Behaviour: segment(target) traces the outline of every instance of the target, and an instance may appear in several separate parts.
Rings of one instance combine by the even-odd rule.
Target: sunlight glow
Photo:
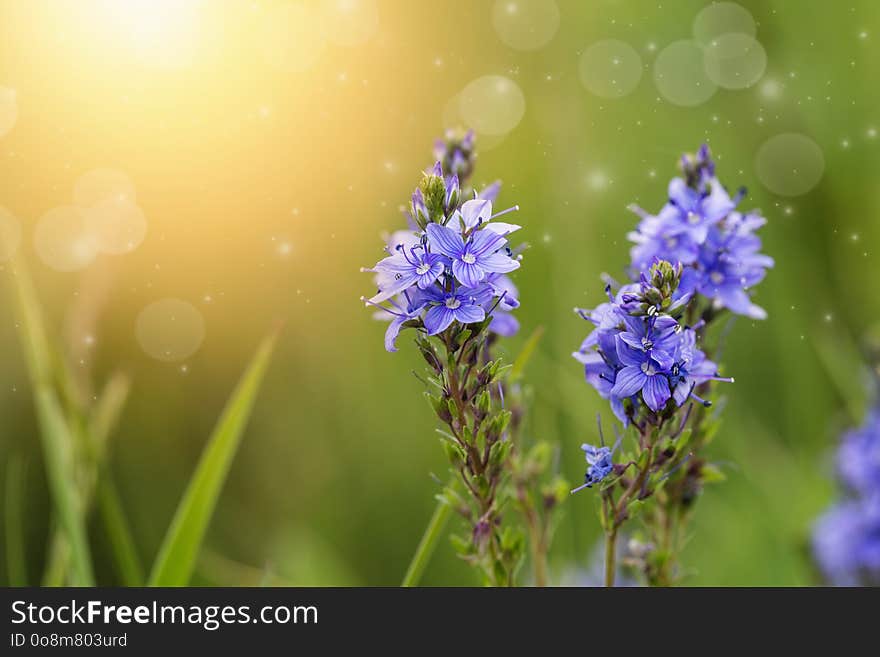
[[[196,49],[196,39],[202,0],[100,0],[97,9],[96,21],[101,22],[135,52],[144,63],[166,66],[184,65],[191,61]]]

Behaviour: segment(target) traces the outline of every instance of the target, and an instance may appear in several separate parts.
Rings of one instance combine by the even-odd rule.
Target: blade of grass
[[[96,453],[96,459],[100,462],[104,462],[107,442],[118,422],[128,397],[131,383],[127,375],[117,372],[105,384],[99,397],[91,411],[88,421],[88,432],[90,439],[90,446]]]
[[[98,400],[92,409],[88,422],[88,441],[98,464],[96,499],[98,511],[113,554],[116,570],[124,586],[142,586],[145,579],[145,571],[137,551],[135,542],[116,487],[108,468],[107,444],[110,436],[116,426],[130,391],[130,379],[122,373],[116,373],[106,383]]]
[[[96,495],[98,509],[114,556],[115,566],[117,572],[123,585],[130,587],[142,586],[145,579],[144,569],[136,548],[116,487],[109,475],[105,472],[99,480]]]
[[[401,585],[403,587],[412,587],[417,586],[434,550],[452,511],[452,506],[442,499],[438,499],[437,505],[407,570]]]
[[[41,309],[33,286],[23,265],[18,261],[12,269],[12,290],[16,301],[17,325],[32,386],[47,478],[58,520],[69,542],[74,585],[88,586],[95,585],[82,505],[79,501],[73,466],[73,439],[53,385],[50,357],[51,352]]]
[[[27,570],[25,542],[24,513],[24,505],[26,474],[26,469],[24,461],[19,455],[10,458],[7,465],[6,496],[4,509],[6,538],[7,582],[9,586],[20,587],[27,585]]]
[[[149,586],[187,586],[195,566],[202,541],[245,428],[270,359],[277,336],[277,331],[263,341],[232,394],[203,452],[199,463],[180,502],[156,559],[148,582]]]

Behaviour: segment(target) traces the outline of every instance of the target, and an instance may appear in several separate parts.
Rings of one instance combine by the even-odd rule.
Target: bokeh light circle
[[[168,362],[175,362],[183,360],[194,354],[201,346],[205,337],[205,321],[200,311],[189,302],[174,298],[166,298],[151,303],[140,312],[136,320],[135,331],[136,339],[145,353],[158,360]]]
[[[753,37],[756,33],[756,23],[748,10],[736,3],[730,2],[717,2],[707,6],[696,15],[693,25],[693,34],[696,41],[704,47],[708,46],[716,39],[724,34],[737,33]]]
[[[654,63],[654,81],[660,94],[667,100],[675,105],[691,107],[704,103],[717,91],[717,85],[708,77],[704,65],[704,54],[702,49],[695,41],[681,40],[672,43],[659,53]]]
[[[560,22],[560,12],[554,0],[496,0],[492,9],[492,24],[501,41],[515,50],[530,51],[539,49],[551,41],[558,30]]]
[[[461,112],[460,94],[456,94],[443,105],[441,112],[441,124],[444,130],[450,130],[459,131],[473,128],[468,125]],[[495,135],[488,135],[477,132],[479,151],[483,153],[488,151],[496,147],[505,141],[507,134]]]
[[[497,136],[507,134],[519,124],[525,112],[525,97],[518,85],[509,78],[498,75],[488,75],[479,78],[468,84],[458,96],[460,114],[467,127],[471,128],[481,134]]]
[[[39,257],[46,265],[58,271],[67,272],[84,269],[94,260],[98,253],[97,242],[88,227],[84,210],[74,206],[61,206],[51,210],[41,217],[36,226],[34,236],[34,246]]]
[[[326,38],[322,14],[319,8],[303,2],[293,2],[270,6],[262,18],[260,38],[262,54],[267,63],[280,69],[293,72],[303,72],[311,68],[320,58],[326,46]]]
[[[15,90],[7,87],[0,87],[0,137],[4,136],[12,130],[18,118],[18,109],[17,94]]]
[[[762,45],[752,37],[738,33],[722,34],[705,48],[705,69],[709,78],[721,87],[728,89],[744,89],[753,85],[763,77],[767,63],[766,53]]]
[[[361,45],[371,39],[378,32],[379,22],[379,13],[374,0],[323,0],[322,5],[323,17],[325,21],[327,38],[335,44],[348,47]]]
[[[18,218],[5,208],[0,207],[0,263],[6,262],[12,259],[15,255],[20,245],[22,236],[21,223]]]
[[[97,203],[85,211],[87,222],[87,227],[94,237],[98,250],[104,253],[118,255],[128,253],[137,248],[144,240],[147,229],[147,222],[142,209],[126,197],[109,197]]]
[[[133,182],[123,171],[107,168],[99,168],[87,172],[78,178],[74,187],[74,203],[83,208],[89,208],[109,198],[126,199],[132,202],[136,202],[136,191]]]
[[[579,63],[579,73],[581,82],[586,89],[595,95],[605,98],[619,98],[629,94],[636,88],[641,78],[643,70],[641,57],[629,44],[618,40],[610,39],[594,43],[581,55]]]
[[[783,133],[770,138],[760,146],[755,159],[756,177],[771,191],[782,196],[796,196],[806,193],[818,184],[824,172],[825,164],[823,152],[817,143],[805,135],[798,133]]]

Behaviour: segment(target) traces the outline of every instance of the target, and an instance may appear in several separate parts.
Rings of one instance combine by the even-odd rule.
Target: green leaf
[[[229,400],[203,452],[197,468],[190,481],[160,548],[148,582],[149,586],[187,586],[194,569],[201,544],[243,434],[271,356],[277,337],[277,331],[265,339],[259,347]]]
[[[18,330],[31,383],[47,479],[58,522],[68,541],[73,572],[71,583],[80,586],[95,585],[85,523],[83,506],[80,502],[74,469],[74,450],[73,437],[53,384],[53,374],[51,366],[51,350],[42,310],[31,281],[22,263],[17,261],[11,269],[12,286]]]

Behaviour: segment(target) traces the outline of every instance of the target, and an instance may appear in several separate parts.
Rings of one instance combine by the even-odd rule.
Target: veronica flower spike
[[[636,471],[631,479],[623,475],[624,467],[612,464],[612,449],[583,445],[589,467],[580,490],[594,486],[618,469],[621,476],[601,488],[601,523],[606,535],[606,585],[614,585],[614,545],[622,525],[639,513],[643,544],[656,547],[656,558],[643,560],[645,581],[655,586],[673,585],[681,576],[677,561],[686,533],[683,528],[703,484],[719,479],[702,452],[710,441],[719,410],[708,411],[715,382],[733,383],[733,378],[723,377],[712,357],[724,333],[709,330],[725,311],[762,320],[767,314],[752,302],[753,287],[762,281],[773,260],[760,252],[761,240],[754,232],[766,222],[757,211],[743,213],[735,209],[744,193],[730,196],[718,180],[708,147],[702,146],[695,155],[681,158],[682,174],[670,181],[668,202],[655,214],[630,205],[642,220],[628,238],[634,243],[626,272],[631,281],[618,285],[611,280],[605,290],[610,300],[591,310],[575,310],[594,326],[573,356],[582,365],[586,380],[610,406],[629,438],[626,460]],[[675,518],[676,532],[669,532],[668,519]]]
[[[493,214],[492,204],[501,187],[496,183],[478,193],[470,182],[476,157],[472,132],[461,137],[449,134],[437,147],[437,163],[423,173],[405,215],[410,230],[397,230],[385,241],[386,256],[370,268],[377,293],[365,302],[378,310],[373,316],[389,321],[385,336],[385,350],[394,353],[400,332],[408,330],[428,368],[420,379],[429,385],[425,395],[443,428],[443,447],[459,486],[452,482],[442,492],[435,518],[442,518],[453,510],[465,519],[465,534],[457,537],[456,550],[464,561],[480,572],[486,585],[514,586],[518,569],[525,559],[528,540],[536,584],[546,583],[549,513],[568,486],[555,486],[551,505],[539,479],[549,467],[540,460],[542,449],[523,450],[518,440],[524,412],[523,384],[512,376],[495,350],[500,338],[515,335],[520,325],[513,314],[520,304],[515,284],[507,275],[520,267],[519,247],[509,249],[507,237],[521,226],[496,220],[519,206]],[[430,531],[431,540],[420,543],[402,583],[414,586],[433,544],[444,532]],[[509,536],[529,537],[512,545]]]

